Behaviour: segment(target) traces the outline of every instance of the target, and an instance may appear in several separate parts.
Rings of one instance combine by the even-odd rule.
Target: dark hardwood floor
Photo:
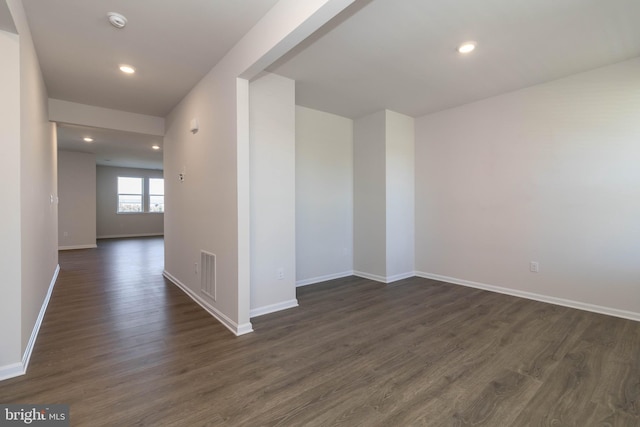
[[[404,280],[387,286],[360,278],[346,278],[297,289],[300,307],[253,319],[254,333],[237,338],[162,276],[163,242],[158,238],[100,241],[98,249],[60,252],[61,271],[26,376],[0,382],[0,403],[70,403],[73,426],[416,426],[640,426],[640,323],[419,278]]]

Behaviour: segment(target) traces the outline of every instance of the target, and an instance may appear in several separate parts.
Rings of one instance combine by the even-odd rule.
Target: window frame
[[[165,214],[164,176],[159,177],[118,175],[116,181],[116,215],[123,215],[154,214]],[[141,201],[141,211],[120,211],[120,196],[131,196],[140,197]],[[120,178],[141,180],[141,194],[131,193],[120,193],[119,190]],[[150,189],[150,184],[151,180],[162,180],[163,192],[162,194],[151,194]],[[161,196],[162,198],[162,211],[151,211],[151,199],[152,195],[156,197]]]
[[[164,214],[165,210],[165,206],[164,181],[164,177],[147,177],[146,182],[147,182],[148,194],[146,199],[147,205],[147,213],[154,214]],[[162,198],[162,211],[151,211],[151,197],[156,197],[161,196]],[[162,194],[151,193],[151,180],[162,180],[162,184],[163,190]]]
[[[116,183],[116,214],[130,215],[143,214],[145,213],[145,177],[127,176],[118,176]],[[133,193],[120,193],[120,178],[135,179],[140,180],[141,188],[141,194]],[[141,209],[140,211],[121,211],[120,208],[121,205],[120,200],[120,196],[139,196]]]

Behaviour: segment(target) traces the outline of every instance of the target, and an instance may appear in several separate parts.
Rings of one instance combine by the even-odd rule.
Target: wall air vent
[[[216,301],[216,255],[205,251],[201,251],[201,291],[207,296]]]

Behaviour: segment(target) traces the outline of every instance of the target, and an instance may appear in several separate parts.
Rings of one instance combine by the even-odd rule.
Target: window
[[[117,195],[118,199],[117,212],[126,214],[133,213],[164,213],[164,178],[118,177],[117,186]]]
[[[148,211],[152,213],[160,213],[164,212],[164,178],[149,178],[149,207]]]
[[[117,213],[141,213],[144,211],[143,204],[143,178],[129,177],[118,177],[118,202]]]

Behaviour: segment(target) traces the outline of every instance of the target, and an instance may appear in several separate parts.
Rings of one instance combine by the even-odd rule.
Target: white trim
[[[249,79],[236,78],[236,176],[237,240],[238,322],[247,321],[250,329],[251,283],[251,194],[250,177],[251,173],[250,122],[250,98]]]
[[[178,287],[193,300],[237,336],[253,332],[252,326],[250,322],[239,325],[220,311],[211,305],[172,275],[165,270],[164,270],[162,275]]]
[[[260,316],[275,312],[292,308],[298,307],[298,303],[297,299],[291,299],[293,300],[286,301],[257,308],[250,310],[250,316],[251,318]]]
[[[39,331],[41,326],[55,285],[60,271],[60,266],[57,265],[52,278],[46,295],[42,305],[31,335],[23,356],[22,361],[24,372],[26,373]]]
[[[354,275],[354,270],[348,271],[321,276],[305,279],[300,280],[296,281],[296,287],[300,287],[314,284],[336,279],[352,276]]]
[[[355,276],[375,281],[379,282],[384,283],[386,284],[387,282],[385,277],[367,273],[358,271],[354,271],[353,274]]]
[[[80,245],[64,246],[60,246],[59,245],[58,250],[69,250],[86,249],[90,249],[97,248],[97,244],[88,244],[86,245]]]
[[[387,276],[386,281],[387,284],[397,281],[413,277],[415,277],[415,273],[414,271],[410,271],[410,272],[403,273],[392,276]]]
[[[20,376],[25,374],[26,372],[21,361],[13,364],[7,365],[0,367],[0,381],[6,380],[12,378]]]
[[[145,237],[149,237],[164,236],[164,233],[145,233],[141,234],[134,234],[112,235],[107,235],[97,236],[97,239],[107,239],[126,238]]]
[[[385,277],[358,271],[354,271],[353,275],[375,281],[387,284],[407,278],[413,277],[417,274],[413,271],[399,274],[393,276],[389,276]]]
[[[246,322],[246,323],[238,325],[238,331],[235,335],[239,336],[254,332],[253,331],[251,322]]]
[[[30,360],[39,332],[41,326],[58,276],[60,271],[60,266],[57,264],[46,295],[37,318],[28,343],[26,347],[21,361],[13,364],[0,367],[0,381],[8,379],[26,374]]]
[[[573,308],[612,316],[636,321],[640,321],[640,313],[633,312],[576,301],[539,294],[506,288],[445,276],[422,272],[416,272],[416,276],[464,286],[486,290],[542,302]]]

